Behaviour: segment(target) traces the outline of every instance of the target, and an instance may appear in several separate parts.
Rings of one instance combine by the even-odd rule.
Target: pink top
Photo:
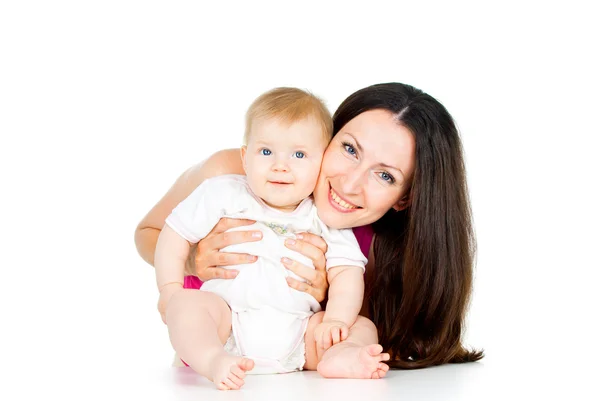
[[[370,247],[373,239],[374,233],[373,229],[371,225],[365,225],[367,226],[356,227],[352,229],[355,236],[358,242],[362,252],[364,256],[368,259]]]
[[[368,258],[371,243],[372,243],[374,233],[371,225],[364,226],[358,227],[353,228],[353,232],[358,242],[362,252],[365,257]],[[202,281],[198,277],[194,276],[184,276],[184,288],[194,289],[198,289],[202,286]]]

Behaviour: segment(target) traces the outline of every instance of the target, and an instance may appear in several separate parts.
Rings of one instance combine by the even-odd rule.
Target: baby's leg
[[[314,329],[322,320],[325,313],[319,312],[310,318],[305,338],[306,348],[306,363],[303,369],[310,370],[316,370],[325,378],[382,378],[390,368],[383,361],[389,360],[389,354],[382,353],[383,349],[378,343],[376,326],[369,319],[359,316],[356,322],[349,330],[348,338],[324,351],[317,349],[314,337]]]
[[[219,389],[239,389],[244,383],[245,372],[254,368],[254,362],[247,358],[231,356],[224,351],[223,346],[231,332],[231,312],[226,302],[216,294],[202,291],[185,289],[172,296],[166,311],[166,319],[171,342],[178,355],[195,371],[213,381]]]

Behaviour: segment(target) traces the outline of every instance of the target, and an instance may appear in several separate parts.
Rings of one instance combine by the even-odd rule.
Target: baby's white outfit
[[[295,233],[308,232],[320,235],[328,243],[326,269],[337,266],[357,266],[363,269],[367,262],[351,229],[339,230],[328,228],[319,218],[311,197],[303,200],[293,212],[285,213],[272,208],[251,192],[244,175],[226,175],[206,180],[172,211],[165,223],[190,243],[196,243],[206,236],[222,217],[240,218],[254,220],[255,224],[234,228],[228,231],[260,230],[264,236],[260,241],[243,243],[222,248],[222,252],[243,253],[259,256],[256,263],[232,266],[226,268],[239,270],[237,277],[231,280],[215,279],[204,282],[200,290],[216,293],[228,303],[232,312],[232,334],[224,347],[229,353],[254,359],[255,366],[251,374],[291,372],[302,369],[305,362],[305,352],[304,337],[309,317],[321,310],[319,303],[309,294],[292,289],[286,282],[287,276],[304,281],[282,265],[281,258],[285,257],[314,268],[310,259],[285,247],[284,242],[287,238],[295,238]]]

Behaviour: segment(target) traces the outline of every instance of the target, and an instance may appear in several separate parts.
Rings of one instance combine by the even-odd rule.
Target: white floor
[[[38,371],[32,365],[29,369],[20,371],[19,383],[6,381],[0,390],[1,400],[21,399],[25,400],[61,398],[68,399],[102,400],[106,399],[123,400],[254,400],[268,399],[289,401],[302,400],[318,401],[323,400],[464,400],[515,399],[522,400],[541,399],[598,400],[600,393],[589,381],[585,386],[571,380],[575,371],[557,372],[551,376],[540,373],[549,369],[534,362],[512,368],[508,366],[502,368],[493,364],[481,363],[466,365],[449,365],[416,371],[393,371],[383,380],[325,380],[315,372],[304,372],[282,375],[249,376],[243,390],[223,392],[216,390],[210,382],[196,374],[188,368],[171,368],[156,360],[128,366],[98,366],[73,360],[69,367],[63,365],[53,369]]]

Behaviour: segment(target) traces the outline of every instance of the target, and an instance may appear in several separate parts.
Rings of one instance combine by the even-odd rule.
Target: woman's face
[[[365,225],[376,221],[392,208],[400,210],[408,206],[403,197],[409,190],[415,163],[415,140],[411,131],[398,123],[391,112],[380,109],[363,112],[351,120],[335,135],[325,152],[318,181],[314,193],[315,202],[319,216],[326,225],[335,228],[347,228]]]

